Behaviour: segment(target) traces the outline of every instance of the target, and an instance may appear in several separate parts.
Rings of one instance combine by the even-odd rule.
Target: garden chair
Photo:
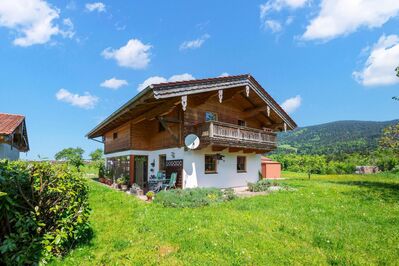
[[[163,189],[166,189],[164,190],[169,189],[177,187],[176,186],[177,173],[172,173],[170,178],[168,184],[164,184],[163,187]]]
[[[156,193],[160,192],[161,191],[163,186],[163,182],[161,181],[160,180],[152,190],[153,191]]]

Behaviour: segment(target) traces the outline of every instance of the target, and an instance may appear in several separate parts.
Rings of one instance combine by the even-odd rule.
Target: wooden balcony
[[[210,145],[222,148],[234,148],[237,150],[255,150],[263,152],[274,150],[277,146],[277,138],[275,133],[270,130],[263,130],[240,126],[232,124],[216,121],[207,122],[199,124],[186,128],[186,134],[194,133],[200,138],[200,148]]]

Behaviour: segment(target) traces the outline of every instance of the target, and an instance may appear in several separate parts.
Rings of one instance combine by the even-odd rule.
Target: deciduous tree
[[[74,165],[79,171],[80,169],[80,167],[84,164],[83,157],[84,150],[82,148],[78,147],[76,148],[68,148],[64,149],[57,153],[56,152],[55,159],[57,160],[61,160],[66,161],[72,165]]]

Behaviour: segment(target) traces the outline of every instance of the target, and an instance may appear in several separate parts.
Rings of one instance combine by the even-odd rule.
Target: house
[[[261,173],[263,178],[281,178],[281,165],[279,162],[271,160],[271,159],[266,157],[262,157],[261,160]]]
[[[261,169],[261,155],[276,149],[277,143],[276,132],[295,129],[297,125],[251,75],[238,75],[234,76],[157,84],[149,86],[117,110],[87,134],[90,139],[100,138],[103,143],[108,166],[116,176],[129,176],[131,184],[135,183],[144,188],[148,188],[148,180],[160,173],[165,173],[167,178],[173,173],[177,173],[177,186],[181,188],[204,187],[217,187],[222,188],[243,186],[250,182],[258,180]],[[188,148],[185,142],[188,135],[196,137],[197,145]]]
[[[17,160],[19,159],[19,153],[29,151],[29,145],[27,132],[25,120],[25,116],[10,114],[0,113],[0,159]]]

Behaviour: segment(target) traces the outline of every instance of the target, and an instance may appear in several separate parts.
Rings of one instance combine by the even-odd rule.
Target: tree
[[[394,70],[398,73],[396,74],[398,78],[399,76],[399,66]],[[392,97],[392,99],[399,101],[399,97],[395,96],[396,97]]]
[[[83,159],[83,155],[84,151],[82,148],[78,147],[76,148],[67,148],[60,151],[55,155],[55,159],[58,160],[66,161],[77,168],[79,171],[80,169],[80,167],[84,164]]]
[[[380,148],[384,150],[385,149],[391,151],[398,157],[399,157],[399,122],[398,124],[390,126],[384,129],[384,130],[379,143],[380,144]]]
[[[95,151],[91,152],[89,156],[90,156],[92,161],[94,162],[97,161],[102,160],[103,156],[103,150],[101,149],[96,149]]]

